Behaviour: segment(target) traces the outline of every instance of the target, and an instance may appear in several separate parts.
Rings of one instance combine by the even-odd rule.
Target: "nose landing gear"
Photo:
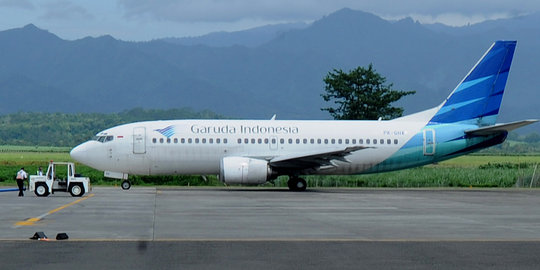
[[[131,185],[130,181],[126,180],[124,180],[121,184],[121,186],[123,190],[127,190],[130,189]]]

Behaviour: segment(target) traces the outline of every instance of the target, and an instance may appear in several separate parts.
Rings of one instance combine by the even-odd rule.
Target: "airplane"
[[[470,153],[504,142],[509,131],[539,121],[532,119],[500,124],[495,124],[498,114],[517,41],[496,41],[442,103],[434,108],[391,120],[301,120],[245,120],[167,120],[130,123],[110,128],[100,132],[92,139],[73,148],[70,154],[73,159],[101,171],[108,177],[122,179],[122,189],[130,189],[129,175],[219,175],[219,180],[226,184],[256,185],[271,181],[282,175],[289,176],[288,186],[291,191],[305,191],[307,184],[302,175],[351,175],[385,172],[415,167],[438,162]]]

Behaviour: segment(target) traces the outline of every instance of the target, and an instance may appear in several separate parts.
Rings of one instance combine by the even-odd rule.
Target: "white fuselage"
[[[498,114],[515,47],[517,41],[496,41],[492,45],[446,99],[437,107],[407,116],[388,121],[293,121],[263,120],[177,120],[138,122],[110,128],[97,134],[96,139],[79,145],[70,152],[75,160],[105,172],[105,176],[127,179],[127,174],[148,175],[197,174],[219,174],[221,182],[237,184],[261,184],[280,175],[289,175],[288,185],[291,190],[306,190],[306,181],[297,176],[309,174],[353,174],[382,172],[419,166],[448,159],[502,143],[510,130],[533,123],[538,120],[526,120],[503,124],[495,124]]]
[[[366,148],[348,155],[345,161],[335,161],[333,166],[324,167],[310,173],[327,174],[355,174],[364,172],[391,156],[424,127],[426,123],[417,121],[307,121],[248,120],[173,120],[141,122],[123,125],[106,130],[97,134],[101,141],[95,140],[84,143],[73,150],[72,155],[75,159],[84,160],[84,163],[99,170],[141,175],[196,174],[219,174],[221,160],[228,156],[248,157],[267,160],[282,156],[306,155],[313,153],[343,149],[347,147],[362,146]]]

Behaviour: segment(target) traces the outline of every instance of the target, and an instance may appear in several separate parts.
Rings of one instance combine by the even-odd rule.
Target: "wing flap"
[[[540,121],[540,120],[536,119],[529,119],[527,120],[518,121],[507,123],[501,124],[497,124],[490,126],[474,129],[470,130],[466,130],[465,133],[468,135],[484,136],[491,135],[503,132],[507,132],[533,123]]]
[[[302,153],[290,155],[279,156],[272,159],[269,162],[270,165],[275,168],[301,169],[314,168],[326,166],[335,166],[333,162],[336,161],[349,162],[346,158],[346,156],[355,151],[369,148],[371,147],[359,146],[353,146],[349,147],[320,152],[322,151]]]

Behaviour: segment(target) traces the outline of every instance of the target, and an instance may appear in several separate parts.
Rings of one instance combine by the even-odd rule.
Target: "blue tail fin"
[[[455,89],[443,104],[439,110],[431,120],[429,124],[446,123],[461,123],[474,124],[480,126],[486,126],[495,124],[501,103],[515,48],[517,41],[496,41]]]

